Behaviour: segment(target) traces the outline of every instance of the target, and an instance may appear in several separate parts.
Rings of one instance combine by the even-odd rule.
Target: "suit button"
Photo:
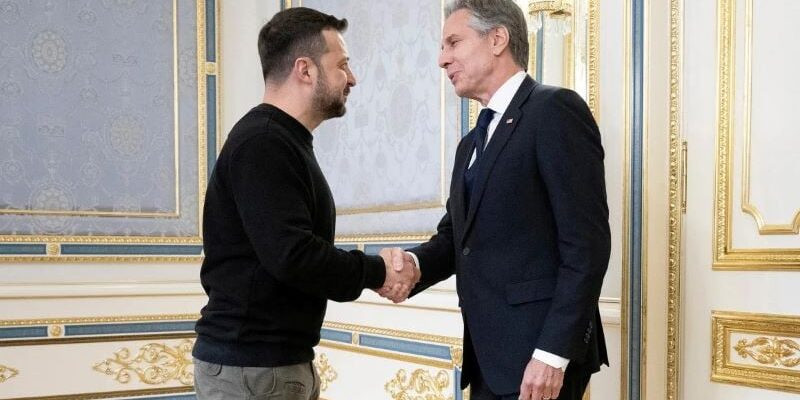
[[[470,248],[467,247],[463,249],[462,253],[464,256],[468,256],[469,255],[471,251]]]

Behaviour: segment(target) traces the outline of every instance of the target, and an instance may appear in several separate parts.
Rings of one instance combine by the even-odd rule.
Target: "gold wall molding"
[[[87,324],[113,323],[124,322],[150,322],[175,321],[196,320],[200,318],[200,313],[192,314],[172,314],[150,315],[112,316],[83,317],[61,318],[26,319],[4,320],[0,320],[0,327],[44,325]]]
[[[733,175],[733,110],[735,98],[735,81],[734,77],[735,59],[735,0],[718,0],[718,98],[717,167],[715,197],[715,220],[713,258],[713,269],[746,270],[800,270],[800,248],[776,248],[734,249],[732,242],[732,232],[733,190],[732,185]]]
[[[800,362],[800,316],[793,316],[713,311],[712,316],[712,381],[720,382],[766,389],[772,389],[800,393],[800,369],[795,368]],[[733,335],[746,335],[734,343]],[[745,363],[750,358],[759,365]],[[742,361],[732,358],[735,353]]]
[[[759,235],[777,235],[796,234],[800,233],[800,210],[796,211],[791,223],[783,224],[767,224],[762,214],[754,204],[750,202],[751,182],[750,176],[751,156],[752,124],[752,75],[753,25],[753,0],[746,0],[745,21],[745,47],[744,51],[745,75],[744,93],[745,103],[744,128],[743,171],[742,180],[742,211],[752,216],[757,224]],[[786,188],[793,187],[787,184]]]
[[[13,378],[19,374],[19,370],[4,365],[0,365],[0,384],[5,382]]]
[[[327,390],[330,384],[338,378],[338,374],[336,370],[332,368],[329,362],[327,355],[321,352],[314,361],[313,363],[316,369],[320,379],[320,390],[323,392]]]
[[[681,121],[682,99],[681,87],[682,73],[682,23],[683,17],[682,0],[670,0],[670,31],[669,138],[669,146],[668,237],[667,323],[666,400],[677,400],[679,391],[680,353],[681,285],[681,267],[682,207],[683,192],[682,179],[682,168],[683,170]]]
[[[453,369],[452,362],[448,361],[401,353],[359,346],[326,340],[320,340],[319,346],[332,349],[381,358],[416,364],[437,368],[446,369]]]
[[[462,338],[421,333],[417,332],[380,328],[359,325],[327,321],[323,323],[323,327],[326,328],[350,331],[355,331],[359,333],[373,334],[398,338],[411,339],[417,341],[422,341],[455,346],[462,346]]]
[[[140,382],[151,385],[158,385],[177,380],[181,385],[193,385],[193,365],[191,354],[194,340],[185,339],[176,346],[172,346],[162,343],[150,343],[140,348],[137,355],[132,358],[130,350],[126,347],[121,349],[114,353],[114,358],[109,358],[94,365],[93,370],[115,377],[113,378],[120,383],[125,384],[130,383],[133,373],[139,378]]]
[[[436,232],[418,232],[416,233],[409,233],[369,234],[341,235],[336,236],[335,242],[340,243],[371,244],[385,242],[423,242],[429,240],[430,238]]]
[[[415,369],[409,377],[405,369],[401,369],[396,373],[395,377],[385,384],[385,390],[393,400],[452,400],[454,396],[449,396],[443,392],[450,386],[450,372],[443,370],[438,371],[435,377],[431,375],[429,371],[422,369]]]

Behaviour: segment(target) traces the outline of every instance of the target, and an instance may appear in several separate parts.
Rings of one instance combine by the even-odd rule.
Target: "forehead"
[[[466,34],[470,32],[475,32],[469,25],[472,15],[467,9],[461,9],[452,13],[445,21],[443,29],[443,38],[447,38],[449,35],[456,34]]]
[[[334,55],[347,54],[346,45],[342,36],[338,31],[331,29],[326,29],[322,31],[324,39],[325,38],[327,49],[327,53],[330,53]]]

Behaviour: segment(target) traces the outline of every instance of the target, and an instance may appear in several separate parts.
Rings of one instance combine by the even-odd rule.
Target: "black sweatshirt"
[[[215,166],[206,193],[203,220],[205,258],[201,270],[201,283],[209,299],[196,326],[198,337],[192,354],[200,360],[226,365],[273,367],[313,360],[313,347],[318,344],[327,300],[348,301],[357,299],[364,288],[379,288],[385,280],[385,268],[381,257],[366,255],[359,251],[347,252],[333,247],[335,228],[335,206],[330,190],[313,153],[312,134],[295,119],[272,105],[261,104],[249,111],[232,129]]]

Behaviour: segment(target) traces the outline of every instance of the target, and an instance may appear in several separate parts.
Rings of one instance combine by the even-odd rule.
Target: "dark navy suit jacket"
[[[598,306],[600,292],[610,254],[610,234],[603,162],[604,155],[599,130],[585,102],[573,91],[539,84],[527,75],[502,117],[481,159],[474,183],[469,209],[465,209],[463,176],[474,149],[474,130],[461,141],[456,153],[447,210],[434,235],[428,242],[409,250],[418,256],[423,277],[413,295],[455,273],[460,306],[481,372],[490,390],[499,395],[518,391],[526,365],[536,348],[570,359],[570,369],[589,374],[598,371],[601,363],[608,363]],[[465,356],[462,388],[469,384],[471,363]]]

